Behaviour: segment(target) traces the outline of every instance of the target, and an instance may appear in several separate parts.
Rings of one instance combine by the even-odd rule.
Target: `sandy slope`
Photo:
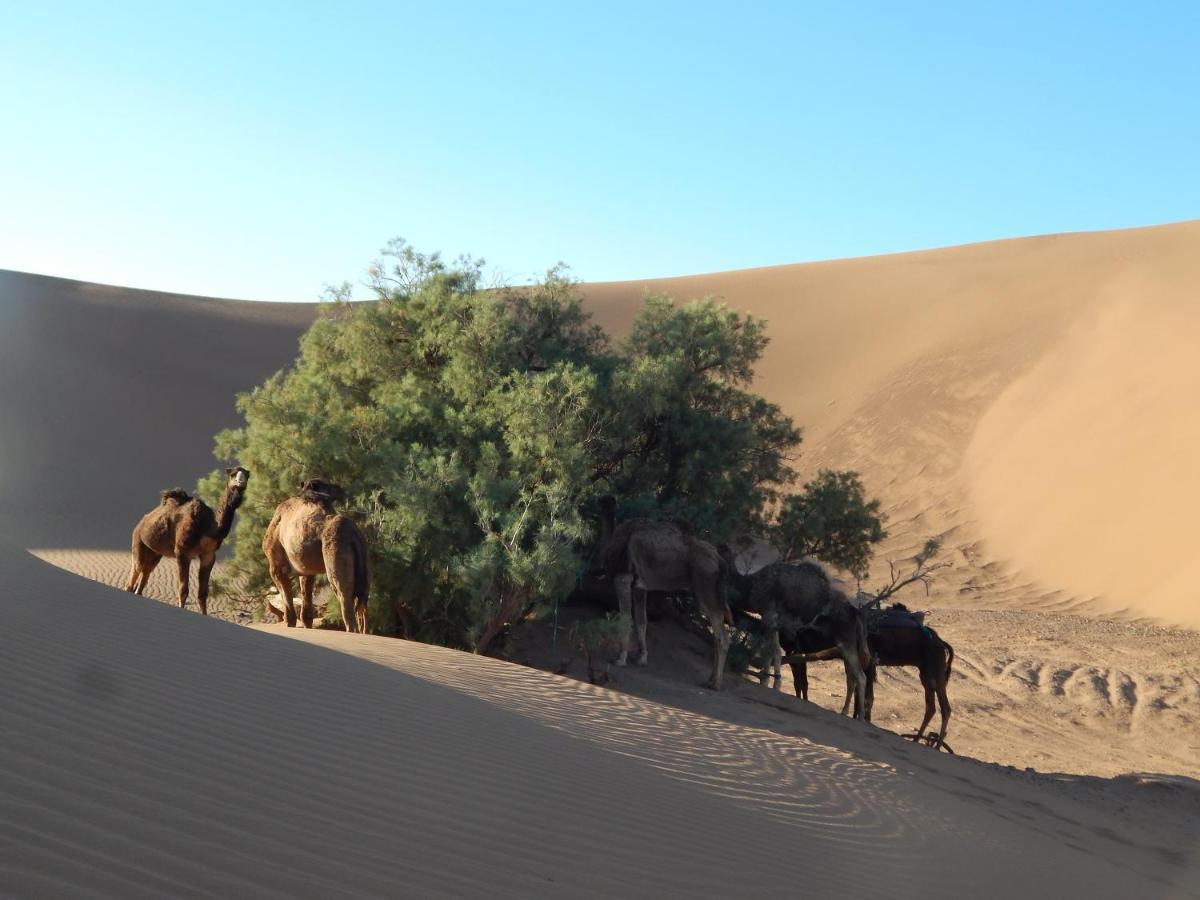
[[[109,287],[0,271],[0,419],[0,533],[24,547],[128,549],[129,534],[139,517],[156,503],[159,490],[176,485],[191,489],[199,476],[216,468],[211,437],[222,427],[239,424],[232,398],[237,391],[248,389],[296,357],[296,340],[315,315],[312,304],[262,304],[222,301]]]
[[[908,254],[648,281],[587,286],[588,295],[607,326],[624,329],[645,290],[663,291],[680,298],[712,294],[768,320],[771,344],[760,370],[759,387],[806,428],[804,466],[809,473],[822,466],[857,467],[893,515],[893,555],[908,553],[927,535],[943,536],[959,565],[937,598],[1032,605],[1050,600],[1063,607],[1095,600],[1091,608],[1122,610],[1183,625],[1200,625],[1200,546],[1193,540],[1190,511],[1200,505],[1200,472],[1188,452],[1200,434],[1200,355],[1194,351],[1200,339],[1200,221],[1147,229],[1028,238]]]
[[[937,754],[750,686],[720,697],[692,688],[696,654],[682,645],[609,693],[524,668],[394,641],[336,634],[255,632],[119,593],[38,561],[22,548],[116,584],[131,526],[164,486],[187,484],[212,467],[211,434],[236,420],[230,399],[288,361],[313,309],[179,298],[0,272],[0,635],[0,792],[0,894],[337,896],[346,894],[737,894],[805,885],[822,895],[1200,895],[1197,791],[1189,780],[1031,776]],[[1180,456],[1164,449],[1188,435],[1185,289],[1192,283],[1200,225],[1131,232],[1042,238],[894,257],[706,276],[663,284],[679,296],[714,292],[773,321],[762,387],[807,426],[806,464],[858,467],[893,515],[888,554],[901,558],[930,533],[944,536],[955,564],[937,583],[935,623],[957,648],[955,747],[985,759],[1073,772],[1163,771],[1196,774],[1196,633],[1060,612],[1119,608],[1189,622],[1172,583],[1187,576],[1172,535],[1146,532],[1192,489]],[[592,307],[612,326],[626,322],[643,285],[590,285]],[[881,724],[911,727],[912,684],[893,679],[880,687]],[[1076,519],[1061,513],[1097,483],[1122,486]],[[1094,421],[1075,455],[1030,450]],[[1126,542],[1120,560],[1087,553],[1106,526]],[[1158,375],[1119,364],[1122,332]],[[1141,440],[1123,439],[1122,415],[1134,417]],[[837,690],[836,672],[824,671],[819,690]],[[1143,320],[1124,313],[1135,300],[1149,310]],[[1088,586],[1103,573],[1111,592]]]
[[[0,750],[1,893],[12,896],[485,896],[725,896],[781,890],[799,876],[817,896],[1060,895],[1081,890],[1098,897],[1169,896],[1198,891],[1195,866],[1172,828],[1157,837],[1135,824],[1099,825],[1096,804],[1065,796],[1060,785],[1034,783],[881,738],[879,733],[810,709],[791,716],[767,706],[747,717],[737,700],[686,689],[668,705],[593,688],[525,668],[382,638],[290,631],[312,647],[85,583],[17,551],[3,550],[6,639],[0,711],[6,728]],[[1184,822],[1181,811],[1154,803],[1172,826]]]

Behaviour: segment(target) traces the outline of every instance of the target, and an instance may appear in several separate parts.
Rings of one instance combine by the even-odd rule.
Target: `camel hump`
[[[299,490],[299,496],[304,500],[330,507],[335,503],[344,503],[346,499],[346,491],[338,485],[319,479],[309,479],[301,483]]]
[[[175,505],[186,503],[192,499],[191,495],[183,489],[177,487],[161,492],[160,497],[160,503],[165,504],[169,503]]]

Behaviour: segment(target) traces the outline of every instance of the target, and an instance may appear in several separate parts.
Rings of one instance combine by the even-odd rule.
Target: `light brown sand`
[[[296,630],[260,634],[81,580],[28,555],[23,548],[116,583],[132,525],[164,486],[189,485],[211,466],[211,434],[236,420],[231,398],[289,360],[313,310],[179,298],[0,273],[0,384],[0,483],[0,619],[3,623],[0,766],[0,893],[16,896],[218,894],[223,896],[739,894],[807,890],[819,896],[1200,895],[1200,808],[1190,779],[1035,776],[944,756],[750,685],[718,697],[694,687],[704,654],[658,629],[653,639],[668,651],[611,693],[524,668],[403,642]],[[1135,470],[1148,506],[1164,511],[1153,477],[1131,463],[1153,461],[1182,407],[1173,385],[1123,378],[1112,368],[1111,329],[1142,327],[1103,319],[1118,300],[1148,304],[1169,330],[1186,327],[1168,315],[1194,278],[1200,226],[1042,238],[904,256],[699,277],[667,285],[679,295],[714,292],[773,321],[761,386],[807,426],[805,464],[858,467],[893,515],[887,554],[903,557],[928,534],[943,535],[956,566],[937,582],[933,622],[958,650],[952,742],[960,753],[1052,771],[1105,774],[1156,771],[1196,774],[1196,633],[1064,612],[1122,609],[1187,622],[1168,586],[1182,572],[1155,552],[1174,538],[1127,532],[1122,563],[1152,572],[1107,593],[1086,586],[1088,520],[1060,552],[1080,565],[1048,570],[1040,542],[1020,543],[1027,527],[1052,530],[1054,503],[1083,495],[1083,473],[1044,471],[1030,448],[1110,395],[1135,412],[1146,440],[1081,447],[1093,479]],[[881,684],[876,718],[895,731],[911,728],[915,697],[909,677]],[[610,325],[626,322],[641,285],[591,285],[591,304]],[[1086,510],[1120,529],[1122,494]],[[841,679],[825,666],[814,695],[831,707]],[[1168,337],[1159,373],[1188,372]],[[1039,504],[1022,527],[1007,516],[1019,501]],[[1119,433],[1104,409],[1102,435]],[[1020,469],[1010,492],[994,486]]]
[[[759,387],[804,426],[803,468],[810,473],[823,466],[857,468],[891,513],[893,539],[884,556],[912,552],[926,536],[943,536],[958,567],[937,600],[996,604],[999,589],[1007,605],[1080,605],[1200,626],[1200,546],[1193,538],[1190,512],[1200,504],[1200,471],[1189,453],[1199,435],[1200,309],[1194,301],[1200,282],[1200,221],[1154,228],[1039,237],[899,255],[648,281],[589,285],[586,293],[606,326],[624,330],[647,289],[682,298],[711,294],[769,321],[770,346],[760,369]]]

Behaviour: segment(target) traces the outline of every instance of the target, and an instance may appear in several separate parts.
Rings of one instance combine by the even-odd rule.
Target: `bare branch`
[[[864,604],[865,607],[880,607],[884,601],[909,585],[919,582],[923,584],[928,597],[932,573],[938,570],[948,568],[953,564],[949,560],[930,565],[929,561],[940,551],[940,542],[936,539],[930,539],[912,559],[915,564],[914,568],[906,574],[898,571],[894,561],[889,560],[889,582],[878,589],[871,600]]]

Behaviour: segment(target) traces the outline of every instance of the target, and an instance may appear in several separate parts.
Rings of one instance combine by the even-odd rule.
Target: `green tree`
[[[776,545],[787,559],[809,556],[836,566],[859,576],[864,576],[875,545],[886,537],[879,500],[867,500],[859,475],[852,471],[821,470],[815,480],[805,484],[801,492],[788,497],[781,503],[772,533]]]
[[[755,366],[767,344],[765,321],[741,314],[710,298],[678,306],[665,296],[648,296],[619,355],[607,394],[609,413],[596,473],[621,498],[627,512],[658,510],[684,518],[715,536],[763,524],[763,513],[794,478],[789,462],[802,437],[799,431],[781,409],[749,390]]]
[[[347,287],[337,289],[302,340],[296,363],[236,400],[245,425],[217,435],[217,456],[236,459],[255,473],[234,539],[232,569],[243,591],[265,593],[270,583],[259,541],[273,510],[304,478],[323,477],[347,490],[347,507],[365,530],[373,555],[371,622],[378,631],[402,630],[422,640],[486,652],[512,626],[569,591],[592,539],[595,499],[604,492],[620,496],[626,514],[652,510],[689,519],[717,539],[751,527],[762,528],[794,476],[789,464],[801,434],[782,411],[750,390],[754,368],[766,345],[765,324],[710,299],[679,305],[664,297],[647,297],[628,338],[615,346],[583,309],[579,291],[560,265],[531,287],[493,288],[483,285],[482,261],[466,258],[449,263],[396,241],[368,271],[375,302],[351,304]],[[221,489],[216,473],[200,487],[210,497]]]

